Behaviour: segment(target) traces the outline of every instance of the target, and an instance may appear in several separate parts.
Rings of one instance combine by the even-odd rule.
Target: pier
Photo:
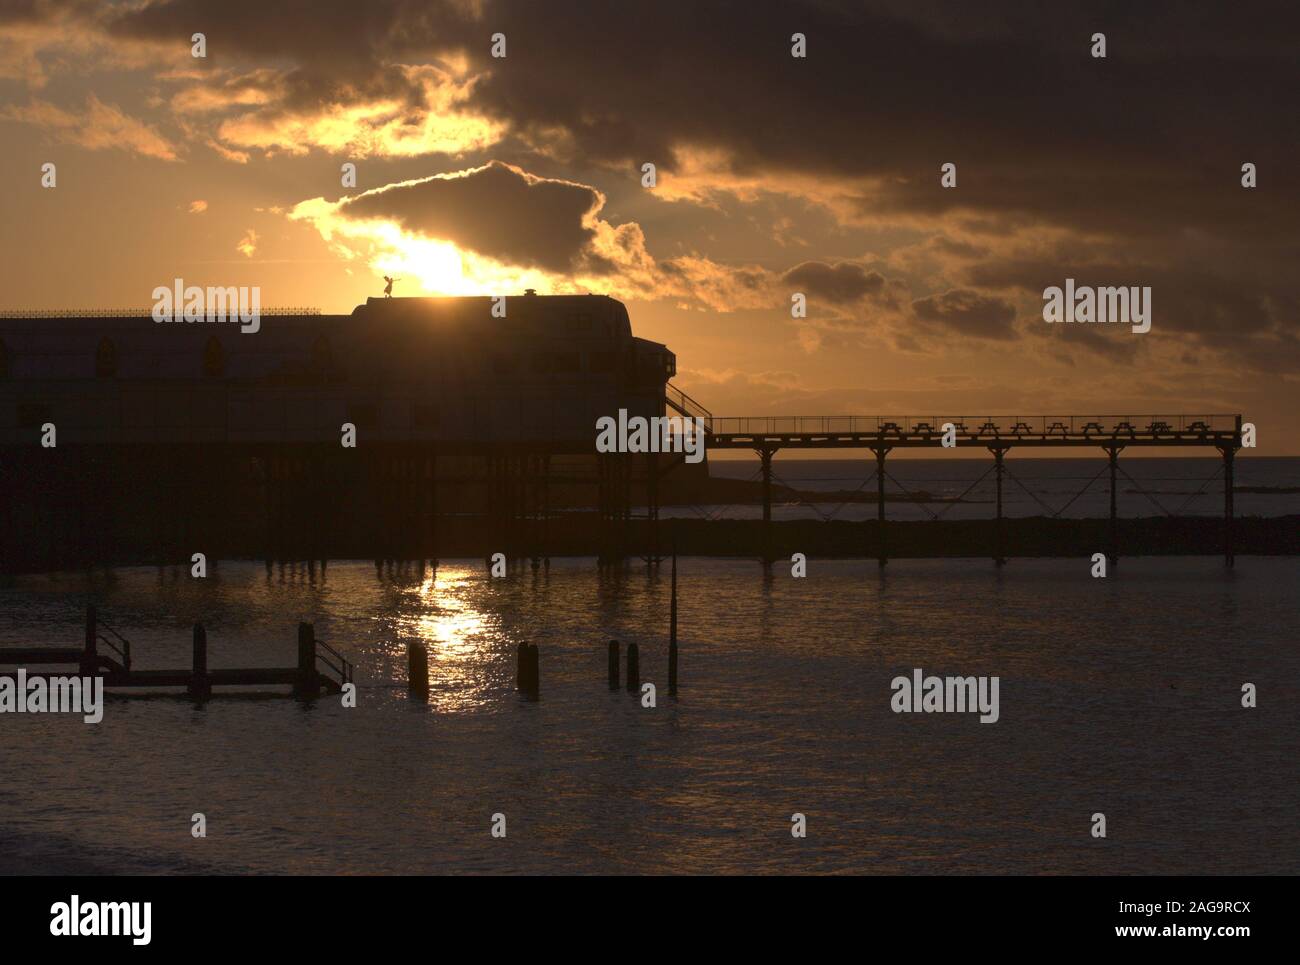
[[[991,473],[995,482],[995,541],[991,550],[994,561],[1002,565],[1003,486],[1009,474],[1006,456],[1017,449],[1099,450],[1106,455],[1110,498],[1108,558],[1116,562],[1119,554],[1117,499],[1121,454],[1126,448],[1209,448],[1220,453],[1224,503],[1222,542],[1225,565],[1232,568],[1235,556],[1233,495],[1235,454],[1242,445],[1242,415],[1225,415],[852,416],[717,417],[670,383],[666,388],[666,404],[685,417],[702,420],[709,450],[751,449],[760,457],[765,538],[770,542],[773,457],[782,449],[854,449],[870,451],[875,467],[862,485],[876,484],[878,562],[883,566],[888,558],[885,528],[886,481],[907,492],[886,470],[886,458],[894,449],[985,449],[994,457],[991,466],[957,498],[967,495]],[[1075,498],[1095,482],[1099,472]]]
[[[688,465],[682,452],[596,452],[597,420],[619,412],[647,420],[676,415],[700,420],[706,451],[752,450],[758,457],[761,489],[744,497],[762,504],[763,559],[773,560],[774,459],[783,449],[864,451],[863,492],[875,491],[876,518],[859,524],[859,545],[882,563],[906,549],[885,513],[886,500],[915,499],[888,471],[894,450],[986,449],[991,473],[996,490],[991,534],[981,552],[1001,564],[1015,548],[1002,511],[1005,485],[1021,486],[1012,458],[1023,449],[1104,456],[1089,487],[1108,476],[1111,500],[1106,553],[1115,561],[1123,550],[1117,500],[1125,450],[1217,451],[1223,488],[1223,519],[1209,538],[1232,567],[1238,547],[1233,501],[1234,458],[1243,441],[1242,415],[911,415],[717,416],[674,384],[677,357],[665,346],[633,335],[625,307],[606,296],[524,296],[512,297],[508,323],[496,324],[487,299],[371,299],[348,316],[267,314],[255,354],[220,331],[185,326],[159,340],[146,313],[0,313],[0,409],[15,413],[0,429],[0,544],[0,580],[19,573],[119,565],[187,566],[196,553],[210,561],[238,558],[304,565],[310,579],[332,558],[412,561],[459,555],[543,561],[560,553],[594,554],[604,564],[639,556],[657,564],[667,548],[659,524],[663,504],[708,504],[713,491],[706,461]]]
[[[141,669],[133,668],[130,642],[100,619],[95,606],[87,606],[84,645],[80,648],[0,648],[0,666],[14,666],[28,670],[27,676],[72,674],[103,677],[104,688],[180,689],[193,698],[208,698],[215,688],[268,686],[291,688],[293,697],[314,698],[324,694],[337,694],[353,680],[353,665],[334,648],[315,638],[314,625],[301,622],[298,629],[297,665],[290,667],[208,669],[207,662],[207,634],[201,623],[193,627],[193,659],[190,668],[164,669]],[[15,677],[15,671],[0,670],[0,677]],[[33,671],[32,667],[51,668]],[[109,652],[100,651],[102,644]]]

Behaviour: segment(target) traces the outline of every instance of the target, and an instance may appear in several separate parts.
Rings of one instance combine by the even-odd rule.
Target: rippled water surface
[[[681,694],[667,695],[668,569],[599,572],[592,560],[553,560],[548,570],[514,569],[506,580],[489,580],[481,562],[444,561],[437,571],[378,577],[372,563],[330,563],[326,579],[225,562],[207,582],[152,569],[26,578],[0,591],[0,645],[78,645],[88,600],[132,640],[137,667],[187,667],[192,621],[207,625],[210,666],[292,665],[299,619],[358,663],[359,708],[232,695],[200,705],[177,697],[114,697],[97,727],[72,716],[0,714],[0,844],[11,870],[55,870],[82,858],[111,869],[367,873],[442,872],[1300,872],[1297,824],[1300,666],[1295,633],[1300,560],[1240,558],[1235,573],[1211,558],[1126,559],[1110,580],[1091,580],[1084,560],[1016,560],[1000,572],[985,560],[898,560],[881,575],[874,562],[811,560],[808,579],[740,560],[681,560]],[[893,714],[889,681],[918,667],[935,674],[999,675],[1001,721],[982,725],[973,714]],[[606,685],[606,641],[639,642],[643,678],[659,686],[656,709]],[[533,703],[514,693],[515,646],[525,638],[540,645],[541,699]],[[428,642],[431,697],[426,707],[407,699],[406,644]],[[1241,708],[1242,683],[1258,685],[1259,707]],[[808,838],[791,838],[791,813],[807,815]],[[1106,813],[1108,838],[1091,838],[1090,816]],[[192,813],[206,814],[208,838],[190,837]],[[507,815],[507,838],[489,836],[492,813]]]

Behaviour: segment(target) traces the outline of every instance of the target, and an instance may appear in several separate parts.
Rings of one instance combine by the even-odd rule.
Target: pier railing
[[[764,436],[855,435],[891,438],[927,439],[941,437],[944,424],[952,423],[958,437],[965,439],[1083,439],[1184,438],[1205,439],[1239,430],[1238,416],[1218,414],[1142,415],[1048,415],[1026,416],[1013,415],[883,416],[796,416],[710,417],[710,432],[717,435]]]
[[[0,319],[84,318],[151,318],[153,307],[127,308],[38,309],[8,309],[0,310]],[[295,306],[272,306],[259,309],[259,316],[287,316],[320,315],[320,309],[315,307]]]
[[[354,665],[338,651],[323,641],[315,639],[317,661],[323,664],[337,675],[341,685],[353,682]]]
[[[666,383],[665,388],[665,402],[679,413],[690,418],[702,418],[706,433],[712,433],[714,418],[712,413],[701,404],[672,383]]]
[[[96,639],[107,646],[120,657],[124,669],[131,670],[131,648],[130,641],[109,625],[100,617],[96,616],[94,623]],[[112,639],[104,633],[111,634]]]

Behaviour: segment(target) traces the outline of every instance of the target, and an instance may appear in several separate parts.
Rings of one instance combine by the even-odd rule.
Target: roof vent
[[[536,290],[532,288],[526,288],[525,291],[525,296],[536,296]]]

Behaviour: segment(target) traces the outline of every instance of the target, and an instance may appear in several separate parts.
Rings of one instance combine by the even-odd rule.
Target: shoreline
[[[339,560],[486,559],[499,552],[511,559],[595,557],[604,560],[668,555],[674,546],[682,556],[783,559],[798,551],[809,557],[859,559],[1089,558],[1096,553],[1113,553],[1118,557],[1171,556],[1223,556],[1226,538],[1224,519],[1205,517],[1142,517],[1117,520],[1113,534],[1108,519],[1058,519],[1039,517],[969,520],[908,520],[898,521],[790,520],[765,523],[761,520],[664,518],[655,523],[639,518],[611,524],[593,513],[567,514],[548,520],[522,519],[502,524],[487,523],[479,517],[447,517],[442,520],[435,552],[399,552],[348,541],[312,552],[250,552],[247,546],[212,555],[210,561],[245,561],[265,564]],[[1276,517],[1239,517],[1233,520],[1232,539],[1235,556],[1300,556],[1300,515]],[[0,586],[18,576],[131,566],[190,567],[190,559],[177,555],[106,554],[95,561],[51,561],[56,565],[15,568],[0,576]]]

